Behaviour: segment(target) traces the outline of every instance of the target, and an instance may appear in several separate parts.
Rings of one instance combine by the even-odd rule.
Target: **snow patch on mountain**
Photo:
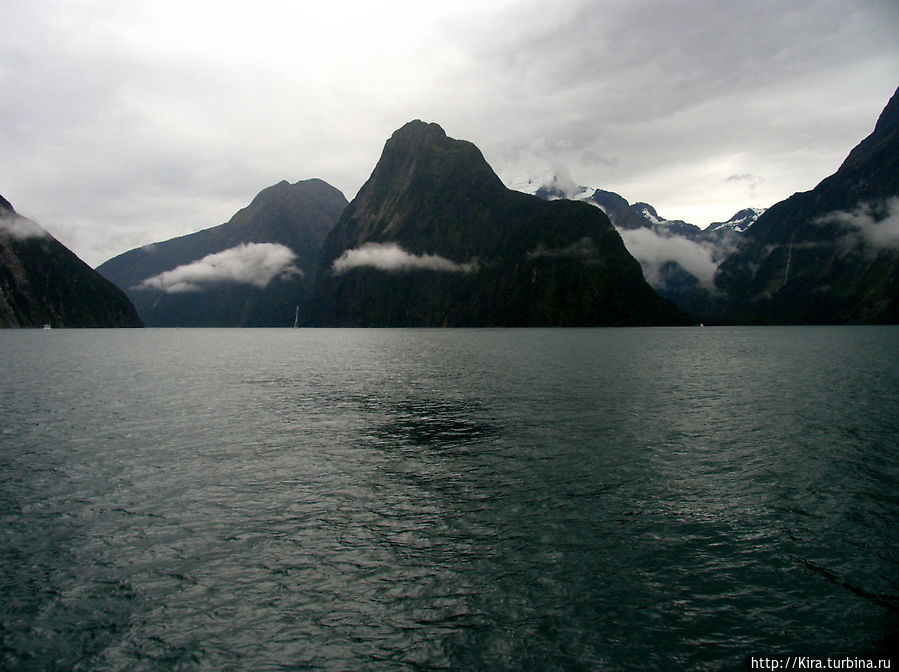
[[[735,213],[727,222],[716,222],[709,225],[706,230],[714,231],[725,230],[732,230],[738,233],[743,233],[765,212],[765,208],[747,208]]]

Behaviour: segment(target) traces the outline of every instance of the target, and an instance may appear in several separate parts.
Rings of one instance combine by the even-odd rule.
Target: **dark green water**
[[[740,668],[751,655],[886,655],[899,626],[899,327],[568,330],[181,330],[0,332],[0,574],[2,667],[11,670],[603,670]]]

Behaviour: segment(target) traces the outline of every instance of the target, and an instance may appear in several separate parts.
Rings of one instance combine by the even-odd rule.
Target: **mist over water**
[[[533,670],[724,669],[741,666],[750,654],[863,655],[890,647],[899,627],[899,329],[894,327],[774,328],[523,330],[81,330],[0,332],[0,536],[2,666],[8,669]]]

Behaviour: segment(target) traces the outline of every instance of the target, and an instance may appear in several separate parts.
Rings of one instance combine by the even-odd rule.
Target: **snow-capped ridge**
[[[676,235],[692,236],[702,232],[711,232],[728,230],[742,234],[765,212],[765,208],[750,207],[740,210],[725,222],[713,222],[702,228],[680,220],[670,220],[660,215],[652,205],[639,201],[632,204],[616,193],[577,184],[562,170],[549,170],[522,176],[518,176],[508,182],[508,188],[537,196],[547,200],[565,199],[583,201],[601,209],[611,218],[616,225],[626,228],[637,226],[646,226],[662,231],[667,230]],[[622,220],[622,212],[627,209],[631,214]]]
[[[765,212],[766,208],[753,208],[743,209],[734,214],[730,219],[725,222],[713,222],[705,229],[708,231],[732,230],[738,233],[743,233]]]

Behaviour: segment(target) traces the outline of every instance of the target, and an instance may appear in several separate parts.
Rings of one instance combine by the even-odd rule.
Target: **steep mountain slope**
[[[219,226],[129,251],[102,264],[97,270],[129,294],[147,326],[291,326],[299,308],[302,312],[311,287],[321,244],[348,203],[342,193],[322,180],[312,179],[291,184],[284,181],[265,189],[226,223]]]
[[[628,250],[640,263],[647,281],[658,292],[695,318],[705,319],[719,299],[713,287],[714,275],[717,267],[736,247],[742,235],[757,219],[764,210],[751,208],[741,210],[726,222],[715,222],[703,229],[680,220],[669,220],[659,215],[653,206],[643,202],[631,204],[623,197],[614,192],[586,187],[573,187],[568,180],[559,181],[554,175],[549,178],[529,179],[519,185],[519,189],[548,200],[567,198],[591,204],[605,212],[620,234]]]
[[[620,237],[600,210],[583,203],[545,200],[505,188],[473,144],[449,138],[439,126],[414,120],[392,134],[371,176],[325,241],[321,254],[312,305],[314,323],[339,326],[512,326],[684,324],[690,319],[646,284],[638,264],[626,251]]]
[[[141,327],[141,322],[132,304],[118,288],[97,273],[37,224],[17,214],[9,202],[0,195],[0,327],[39,327],[46,324],[55,327]]]
[[[745,234],[738,249],[721,264],[715,283],[727,295],[717,319],[732,322],[767,323],[899,323],[899,89],[883,111],[872,134],[855,147],[838,170],[811,191],[796,194],[768,209]]]

